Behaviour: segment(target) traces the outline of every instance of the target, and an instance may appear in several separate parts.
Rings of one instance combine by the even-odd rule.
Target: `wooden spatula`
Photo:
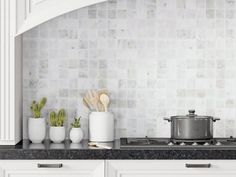
[[[100,96],[100,100],[104,107],[105,111],[106,113],[107,111],[110,100],[107,94],[101,94]]]
[[[98,106],[99,98],[97,92],[94,90],[89,90],[86,95],[87,99],[91,104],[96,111],[100,111],[98,110]]]
[[[87,107],[90,112],[92,110],[89,104],[86,100],[87,99],[83,98],[83,103],[85,107]]]

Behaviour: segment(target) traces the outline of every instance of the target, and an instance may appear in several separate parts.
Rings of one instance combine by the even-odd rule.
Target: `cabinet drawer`
[[[104,177],[104,162],[101,160],[46,160],[13,160],[11,161],[0,161],[0,177],[43,177],[41,176],[50,177],[70,177],[68,176],[75,177]]]
[[[107,170],[106,172],[109,177],[154,177],[203,177],[231,177],[236,176],[236,161],[228,161],[206,160],[152,160],[154,161],[148,160],[139,160],[131,161],[125,160],[127,161],[114,160],[116,161],[106,161]]]

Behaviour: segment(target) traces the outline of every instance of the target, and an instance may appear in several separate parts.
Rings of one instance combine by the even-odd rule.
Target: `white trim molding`
[[[0,47],[0,144],[16,144],[21,138],[21,126],[19,125],[22,115],[22,109],[20,109],[21,101],[21,88],[22,90],[21,81],[21,49],[20,45],[21,41],[20,37],[15,38],[16,20],[16,7],[14,1],[4,0],[0,0]]]
[[[107,0],[16,0],[17,8],[17,29],[16,34],[19,35],[32,28],[38,25],[56,17],[74,10],[94,4],[106,1]]]

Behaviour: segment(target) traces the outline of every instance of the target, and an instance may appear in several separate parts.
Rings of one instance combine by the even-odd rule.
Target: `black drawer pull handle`
[[[210,168],[211,166],[210,162],[209,164],[190,164],[186,163],[185,166],[187,168]]]
[[[63,166],[63,164],[59,163],[61,164],[37,164],[38,168],[62,168]]]

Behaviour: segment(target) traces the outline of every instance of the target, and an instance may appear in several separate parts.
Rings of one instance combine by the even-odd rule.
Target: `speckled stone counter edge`
[[[187,149],[183,147],[177,149],[171,148],[139,149],[124,149],[120,148],[120,142],[121,141],[117,140],[109,145],[114,149],[91,149],[88,145],[88,140],[83,140],[81,144],[77,144],[76,149],[71,149],[71,141],[66,141],[62,144],[57,144],[58,146],[52,146],[56,145],[47,140],[42,144],[32,144],[28,140],[24,140],[15,146],[0,146],[0,160],[4,159],[6,160],[23,159],[21,160],[42,159],[62,159],[67,160],[85,159],[89,160],[94,159],[94,160],[105,159],[112,160],[119,159],[142,160],[175,159],[236,159],[236,148],[211,149],[207,148],[203,149]],[[36,147],[37,146],[37,149],[33,149]],[[56,148],[58,149],[51,149]]]
[[[9,150],[5,149],[0,151],[0,159],[23,159],[27,160],[34,159],[68,159],[68,160],[72,159],[76,160],[77,159],[88,159],[86,160],[92,159],[96,160],[97,159],[130,159],[139,160],[170,159],[236,159],[236,150],[119,150],[115,149],[109,150],[29,150],[19,149]]]

